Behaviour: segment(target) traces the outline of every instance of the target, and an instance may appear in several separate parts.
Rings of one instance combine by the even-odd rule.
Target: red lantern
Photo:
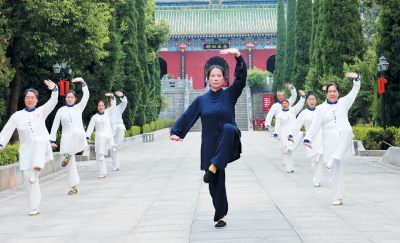
[[[181,44],[180,46],[179,44],[179,47],[182,51],[183,53],[186,48],[186,45],[185,44]]]
[[[246,47],[250,49],[249,50],[250,52],[253,47],[254,49],[254,44],[248,43],[250,44],[246,44]]]
[[[378,81],[378,86],[379,94],[385,93],[385,85],[387,82],[387,80],[383,77],[381,78],[379,78]]]
[[[61,80],[60,81],[58,84],[58,85],[60,89],[60,96],[66,96],[66,94],[69,90],[69,81]]]

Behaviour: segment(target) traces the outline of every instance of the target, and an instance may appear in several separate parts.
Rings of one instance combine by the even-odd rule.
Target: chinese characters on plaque
[[[212,50],[227,49],[229,48],[229,44],[204,44],[204,50]]]

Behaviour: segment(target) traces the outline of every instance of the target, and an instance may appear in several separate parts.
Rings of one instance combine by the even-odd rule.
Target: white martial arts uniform
[[[323,179],[323,175],[322,168],[324,164],[322,157],[317,164],[316,160],[318,153],[321,157],[323,153],[322,130],[320,130],[317,136],[312,145],[313,149],[306,147],[307,154],[307,158],[309,158],[311,162],[312,167],[314,176],[313,177],[313,185],[320,185]],[[294,138],[294,142],[292,146],[288,146],[293,152],[297,145],[303,143],[303,134],[300,130],[304,124],[306,132],[308,131],[316,114],[316,107],[312,111],[307,105],[307,108],[301,112],[297,118],[295,123],[292,127],[291,131],[290,136]]]
[[[50,137],[47,129],[45,125],[45,121],[47,117],[54,109],[58,101],[58,88],[56,85],[52,92],[50,100],[46,102],[43,106],[29,110],[26,107],[24,110],[18,111],[12,115],[0,134],[0,145],[5,148],[15,129],[18,131],[20,144],[19,153],[20,170],[22,170],[24,175],[24,184],[27,192],[31,211],[39,209],[41,198],[39,180],[32,184],[29,182],[29,178],[34,171],[34,168],[39,168],[43,169],[47,162],[53,159],[53,155],[50,143]]]
[[[71,155],[70,161],[67,166],[68,178],[69,186],[74,187],[80,183],[80,179],[77,171],[75,155],[77,153],[83,151],[85,146],[87,146],[86,136],[83,125],[82,118],[82,114],[87,104],[89,97],[89,91],[86,83],[82,83],[83,96],[80,103],[72,106],[67,105],[61,108],[57,111],[56,116],[54,120],[50,135],[51,141],[55,143],[57,135],[57,131],[61,121],[62,127],[62,133],[60,145],[60,153],[66,155]]]
[[[125,135],[125,131],[126,129],[124,124],[123,123],[122,114],[126,108],[128,102],[126,97],[124,94],[124,96],[119,99],[121,99],[121,103],[117,106],[114,114],[111,118],[111,126],[114,138],[114,147],[116,151],[114,153],[113,149],[110,150],[110,154],[112,158],[113,162],[113,169],[119,169],[120,167],[118,155],[118,147],[122,145]]]
[[[292,127],[296,121],[296,116],[302,109],[304,105],[305,99],[304,95],[295,106],[290,108],[286,111],[281,108],[282,112],[278,113],[276,120],[274,133],[274,137],[279,137],[282,148],[285,148],[293,142],[288,140],[290,133]],[[287,168],[287,171],[294,171],[294,166],[292,156],[292,151],[290,151],[285,155],[283,155],[283,161]]]
[[[265,120],[265,127],[267,127],[271,125],[274,116],[276,118],[278,114],[282,111],[282,107],[280,102],[278,101],[277,103],[273,104],[268,113]],[[291,97],[288,99],[289,103],[289,107],[292,107],[297,98],[297,92],[295,87],[293,85],[290,90],[291,90]],[[284,153],[283,152],[283,150],[285,149],[281,148],[281,155],[283,160]]]
[[[95,143],[96,159],[99,171],[100,176],[107,174],[107,170],[105,160],[101,161],[99,159],[101,154],[105,156],[108,150],[114,146],[114,141],[110,121],[116,109],[116,101],[114,96],[111,102],[111,107],[103,112],[103,114],[98,113],[91,118],[89,125],[87,129],[86,134],[87,140],[89,139],[94,129],[96,129],[95,138]]]
[[[320,130],[322,127],[323,145],[323,156],[325,163],[332,159],[338,160],[335,165],[329,172],[331,185],[333,190],[333,200],[342,200],[345,196],[345,187],[343,174],[342,161],[343,159],[354,155],[354,148],[352,142],[353,135],[351,126],[348,120],[348,112],[356,98],[361,85],[360,78],[359,76],[354,82],[353,88],[348,95],[339,99],[334,103],[327,101],[315,108],[317,113],[309,129],[306,134],[304,142],[314,143],[314,141],[318,136]]]

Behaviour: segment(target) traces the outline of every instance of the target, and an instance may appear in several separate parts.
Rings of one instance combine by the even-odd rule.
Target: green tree
[[[314,54],[316,35],[318,22],[319,10],[319,4],[320,0],[314,0],[312,6],[312,24],[311,39],[309,51],[310,67],[314,67],[315,65],[315,59]]]
[[[142,127],[146,122],[146,112],[148,105],[151,105],[151,102],[149,102],[149,90],[151,87],[151,82],[150,75],[148,71],[148,62],[149,62],[147,54],[147,48],[146,27],[145,4],[144,0],[136,0],[137,20],[137,32],[138,54],[138,58],[139,64],[141,68],[143,77],[143,82],[141,86],[141,101],[138,107],[138,113],[135,121],[136,125],[140,126]]]
[[[385,72],[385,77],[387,80],[385,96],[385,103],[386,125],[400,127],[400,118],[399,120],[400,112],[400,101],[398,97],[400,88],[400,29],[400,21],[399,0],[387,0],[385,1],[380,1],[381,5],[381,9],[377,25],[377,42],[376,46],[377,60],[381,55],[385,56],[390,64],[387,72]],[[382,126],[382,107],[381,94],[378,94],[378,85],[376,80],[375,82],[374,89],[375,93],[374,110],[373,108],[374,120],[378,125]]]
[[[120,29],[122,37],[121,42],[124,55],[124,60],[122,63],[123,74],[119,77],[123,79],[124,89],[124,93],[127,97],[128,101],[128,105],[123,114],[124,123],[128,128],[134,125],[138,109],[138,106],[141,101],[141,88],[143,84],[143,78],[141,68],[138,61],[137,28],[137,13],[134,0],[126,0],[125,2],[117,7],[117,26],[120,26]]]
[[[107,2],[78,0],[62,1],[16,0],[1,1],[3,13],[8,22],[7,34],[11,37],[7,55],[10,59],[12,68],[16,70],[11,85],[9,104],[9,116],[17,111],[21,82],[22,73],[20,68],[23,61],[32,56],[37,56],[45,58],[56,58],[60,60],[64,59],[68,60],[74,69],[82,68],[95,60],[99,60],[107,55],[104,46],[109,40],[108,33],[108,21],[112,17]],[[17,142],[18,138],[16,132],[11,139],[11,143]]]
[[[275,70],[273,74],[273,80],[272,92],[276,93],[277,91],[282,89],[284,84],[284,73],[285,69],[284,68],[286,41],[286,26],[285,11],[284,0],[278,0],[277,11],[277,46],[275,66]]]
[[[296,33],[295,46],[294,71],[293,85],[302,90],[305,83],[305,79],[308,73],[310,60],[309,53],[311,38],[310,33],[312,33],[312,0],[298,0],[296,10]]]
[[[293,82],[294,66],[294,61],[296,49],[296,42],[295,44],[296,38],[295,30],[296,26],[296,0],[288,0],[287,3],[287,19],[286,46],[285,50],[284,69],[283,81],[284,83],[289,82]]]
[[[324,27],[320,39],[324,44],[320,43],[323,48],[323,53],[322,57],[324,69],[324,75],[334,75],[338,77],[343,77],[343,62],[350,63],[357,57],[362,58],[367,46],[362,33],[362,29],[361,18],[359,8],[360,4],[360,0],[337,0],[339,1],[324,0],[324,7],[323,11],[324,15]]]
[[[316,76],[321,75],[321,77],[324,73],[323,63],[322,56],[322,51],[324,44],[325,39],[321,38],[324,25],[325,18],[324,17],[324,1],[326,0],[317,0],[318,2],[318,21],[316,25],[316,27],[313,46],[314,45],[313,55],[314,65],[311,67],[315,68]]]
[[[367,7],[367,4],[361,2],[360,7],[361,18],[363,30],[363,34],[366,35],[366,41],[370,47],[372,47],[376,44],[374,42],[377,30],[377,28],[376,23],[379,15],[380,7],[377,3],[373,3],[371,7]]]
[[[0,97],[0,131],[7,120],[7,112],[9,91],[9,87],[10,83],[14,77],[15,71],[11,66],[9,58],[6,56],[6,52],[8,45],[9,36],[7,35],[5,31],[7,28],[7,19],[3,17],[0,12],[0,93],[2,94]]]

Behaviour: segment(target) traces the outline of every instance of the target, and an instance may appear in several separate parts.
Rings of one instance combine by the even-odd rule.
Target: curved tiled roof
[[[163,19],[167,20],[170,24],[171,28],[170,36],[237,36],[242,34],[263,35],[275,35],[277,24],[277,14],[275,6],[261,5],[250,5],[248,6],[219,6],[191,7],[158,7],[155,13],[156,21]]]

